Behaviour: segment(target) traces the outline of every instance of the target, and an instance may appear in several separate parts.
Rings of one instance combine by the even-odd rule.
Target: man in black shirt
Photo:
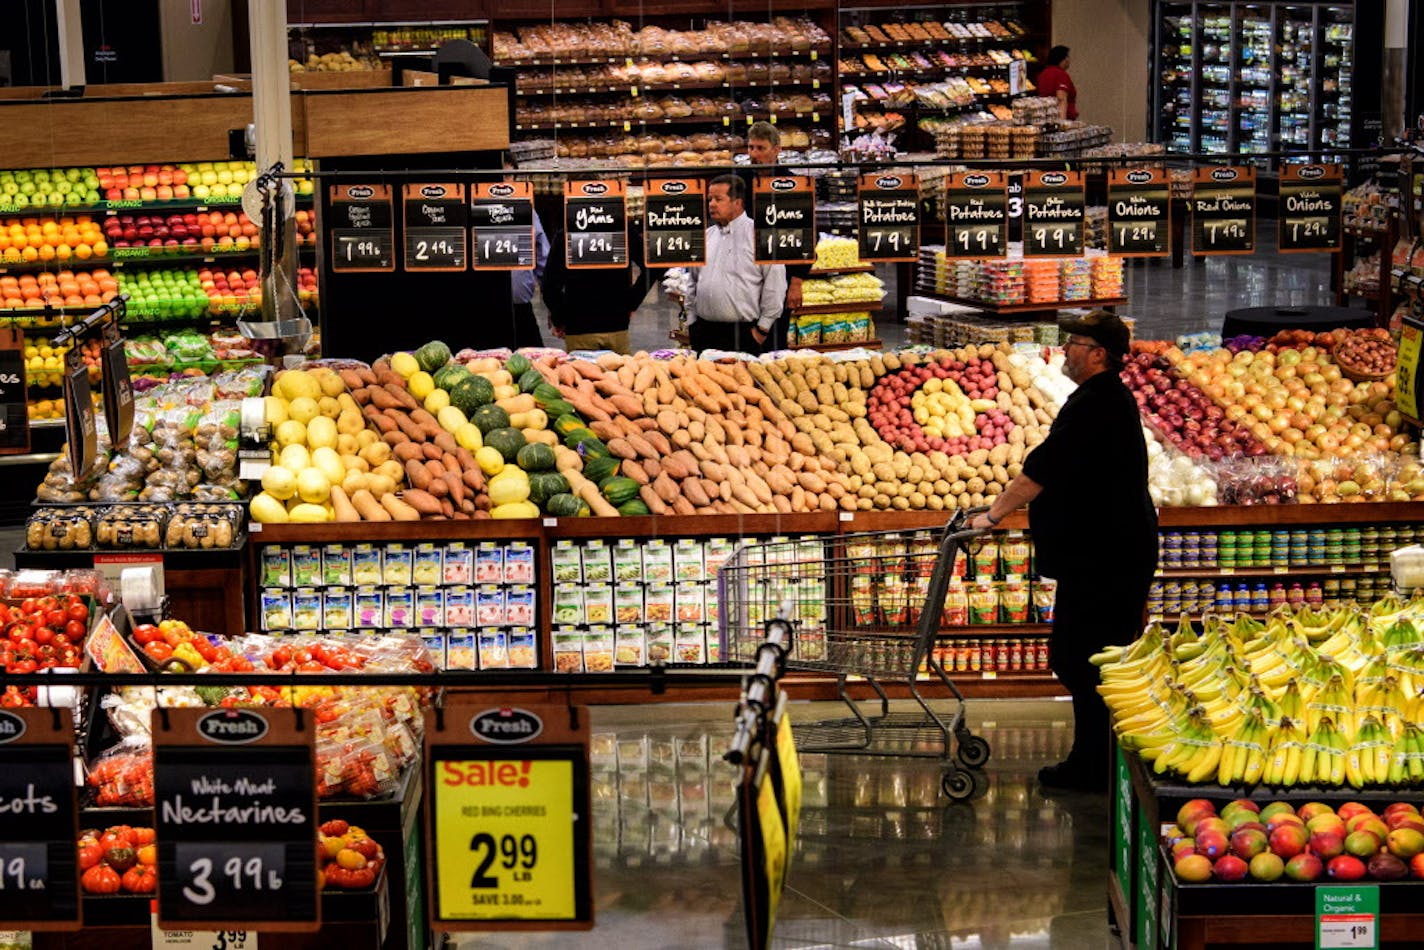
[[[650,274],[643,265],[643,242],[641,229],[629,227],[628,265],[611,268],[568,268],[566,259],[565,234],[558,233],[552,242],[541,286],[542,295],[549,312],[550,326],[556,336],[563,337],[566,351],[604,349],[623,354],[629,353],[629,329],[632,313],[640,306],[650,287]]]
[[[1147,487],[1147,453],[1136,402],[1118,375],[1129,348],[1129,330],[1115,314],[1099,310],[1062,325],[1066,332],[1064,373],[1079,386],[1064,403],[1045,440],[1026,457],[1022,472],[971,526],[987,530],[1026,502],[1039,575],[1057,579],[1050,666],[1073,697],[1075,727],[1073,748],[1066,762],[1040,770],[1039,779],[1047,787],[1102,789],[1108,780],[1110,762],[1106,707],[1095,691],[1099,676],[1088,658],[1107,643],[1126,644],[1141,634],[1147,595],[1158,557],[1157,518]]]

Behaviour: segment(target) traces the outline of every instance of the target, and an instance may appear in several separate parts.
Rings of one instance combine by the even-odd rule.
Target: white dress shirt
[[[694,295],[688,306],[697,321],[755,324],[765,333],[770,331],[782,313],[787,287],[784,265],[757,265],[755,250],[755,229],[752,221],[744,212],[725,227],[714,224],[706,229],[706,266],[692,269],[696,282]]]

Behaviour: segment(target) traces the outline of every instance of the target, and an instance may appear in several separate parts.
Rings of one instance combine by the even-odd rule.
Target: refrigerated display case
[[[1358,63],[1362,61],[1377,74],[1379,58],[1368,53],[1382,38],[1376,10],[1346,2],[1204,2],[1200,0],[1158,0],[1154,14],[1153,73],[1156,81],[1150,84],[1149,137],[1173,150],[1210,153],[1262,153],[1279,150],[1344,148],[1364,144],[1356,103],[1363,101]]]

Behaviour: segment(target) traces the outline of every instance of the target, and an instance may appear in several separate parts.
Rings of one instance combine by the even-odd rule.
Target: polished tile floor
[[[969,703],[969,723],[993,746],[987,792],[975,801],[955,805],[939,793],[940,763],[937,759],[802,754],[805,794],[799,837],[772,945],[781,948],[914,948],[918,950],[971,950],[975,948],[1101,948],[1110,944],[1105,892],[1109,841],[1107,798],[1080,792],[1046,797],[1033,779],[1038,767],[1061,759],[1071,739],[1071,711],[1067,702],[988,700]],[[731,769],[720,758],[731,737],[731,709],[727,704],[593,708],[596,929],[587,933],[461,937],[460,948],[616,947],[620,950],[744,947],[735,834],[723,819],[729,806]],[[792,705],[793,724],[841,716],[845,707],[829,703]]]

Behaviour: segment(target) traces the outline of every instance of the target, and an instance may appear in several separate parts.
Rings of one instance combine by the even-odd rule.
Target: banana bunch
[[[1367,714],[1349,747],[1346,762],[1346,779],[1353,788],[1360,789],[1367,785],[1382,784],[1387,781],[1391,754],[1394,744],[1393,738],[1383,724],[1375,716]]]
[[[1276,788],[1293,786],[1298,779],[1306,740],[1305,732],[1296,720],[1283,716],[1279,724],[1271,734],[1270,747],[1267,753],[1267,762],[1261,777],[1262,783]]]
[[[1357,713],[1375,718],[1392,740],[1399,734],[1402,722],[1406,720],[1413,721],[1414,702],[1398,676],[1387,672],[1380,676],[1363,677],[1357,681],[1354,702]],[[1408,679],[1407,675],[1402,675],[1404,679]]]
[[[1388,654],[1402,653],[1420,645],[1424,640],[1416,626],[1408,616],[1401,616],[1385,628],[1381,639],[1382,645]]]
[[[1216,777],[1219,784],[1225,786],[1236,784],[1254,785],[1261,780],[1272,735],[1264,720],[1258,712],[1253,711],[1243,718],[1235,734],[1224,741]]]
[[[1160,775],[1169,771],[1185,777],[1188,781],[1199,782],[1214,774],[1220,761],[1223,745],[1203,713],[1197,708],[1189,712],[1185,721],[1166,743],[1156,749],[1156,753],[1153,757],[1153,771]]]
[[[1392,784],[1416,784],[1424,780],[1424,732],[1412,722],[1405,722],[1392,751],[1387,780]]]
[[[1348,749],[1348,739],[1336,728],[1330,717],[1323,717],[1317,726],[1308,736],[1302,758],[1299,780],[1303,784],[1338,786],[1344,782]]]
[[[1316,691],[1306,705],[1306,725],[1308,732],[1318,729],[1323,719],[1329,718],[1337,729],[1348,735],[1354,735],[1355,731],[1354,713],[1355,697],[1339,673],[1333,673],[1321,688]]]

